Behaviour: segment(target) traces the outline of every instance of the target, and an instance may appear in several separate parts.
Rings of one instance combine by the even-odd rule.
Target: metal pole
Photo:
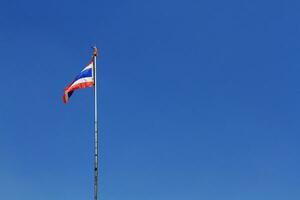
[[[94,75],[93,73],[94,77],[94,130],[95,128],[94,137],[94,200],[97,200],[98,198],[98,122],[97,103],[97,85],[96,66],[97,48],[95,47],[93,47],[93,65],[94,71],[93,69]]]

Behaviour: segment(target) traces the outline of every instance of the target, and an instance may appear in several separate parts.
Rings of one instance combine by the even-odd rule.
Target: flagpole
[[[94,75],[93,73],[94,77],[94,130],[95,128],[94,137],[94,200],[98,200],[98,122],[97,103],[97,82],[96,63],[97,53],[97,49],[94,45],[93,50],[93,65],[94,71],[93,69]]]

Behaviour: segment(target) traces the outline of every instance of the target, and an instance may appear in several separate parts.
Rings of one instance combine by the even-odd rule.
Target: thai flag
[[[62,97],[63,102],[66,103],[67,103],[69,98],[70,98],[74,91],[75,90],[94,86],[93,69],[93,61],[91,61],[80,73],[80,74],[76,76],[76,77],[71,84],[68,85],[64,90],[64,94]]]

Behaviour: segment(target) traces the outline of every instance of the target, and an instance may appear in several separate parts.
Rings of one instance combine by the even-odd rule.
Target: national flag
[[[93,67],[94,64],[92,59],[92,61],[79,73],[81,74],[77,75],[73,82],[68,85],[64,90],[64,94],[62,97],[63,102],[66,103],[67,103],[69,98],[70,98],[74,91],[75,90],[94,86]]]

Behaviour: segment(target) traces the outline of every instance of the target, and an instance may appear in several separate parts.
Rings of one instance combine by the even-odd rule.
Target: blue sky
[[[90,46],[96,43],[102,54],[98,61],[100,129],[100,198],[108,200],[163,200],[167,199],[180,200],[184,199],[195,200],[280,200],[284,199],[295,200],[300,199],[300,160],[299,156],[300,108],[300,50],[299,1],[237,0],[222,1],[164,0],[143,1],[131,0],[96,1],[92,0],[80,1],[38,1],[34,0],[22,1],[0,1],[0,63],[2,75],[1,81],[0,120],[0,199],[15,200],[41,200],[92,199],[93,169],[93,95],[91,88],[75,92],[67,106],[61,103],[62,90],[88,62],[91,54]]]

